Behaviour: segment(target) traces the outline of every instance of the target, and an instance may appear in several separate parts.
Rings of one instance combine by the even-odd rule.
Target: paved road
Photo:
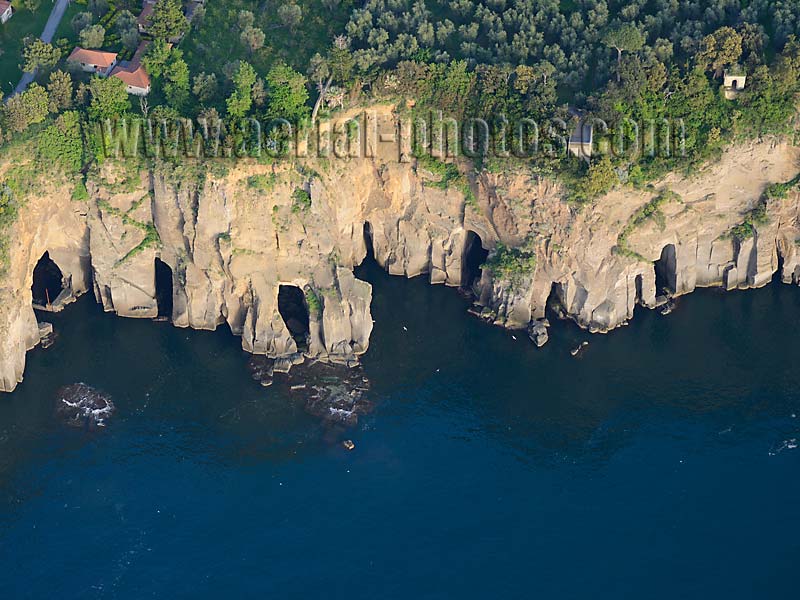
[[[56,4],[53,8],[40,38],[44,41],[50,43],[69,4],[70,0],[56,0]],[[15,89],[13,95],[23,92],[35,77],[35,73],[25,72]],[[13,26],[13,18],[10,25]]]

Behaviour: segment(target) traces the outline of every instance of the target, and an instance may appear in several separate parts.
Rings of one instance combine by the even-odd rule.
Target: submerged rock
[[[39,338],[39,342],[42,348],[46,349],[50,347],[55,343],[56,335],[52,324],[47,322],[38,322]]]
[[[253,355],[248,362],[247,366],[254,380],[260,382],[262,386],[266,387],[272,384],[273,380],[273,360],[261,355]]]
[[[659,311],[662,316],[666,316],[673,312],[676,306],[675,300],[670,299],[660,307]]]
[[[77,383],[60,388],[57,393],[57,403],[56,412],[69,426],[92,429],[105,426],[107,421],[114,413],[115,407],[109,396],[83,383]]]
[[[579,355],[589,344],[589,342],[587,341],[583,341],[577,347],[570,351],[571,356],[575,357]]]
[[[528,335],[531,340],[537,347],[541,347],[546,344],[549,338],[546,320],[542,320],[540,321],[535,321],[530,324],[528,330]]]
[[[296,371],[292,371],[292,375],[302,379],[302,383],[290,385],[290,392],[303,402],[304,410],[308,413],[321,419],[327,426],[352,427],[357,425],[359,416],[372,411],[372,404],[364,397],[369,388],[369,381],[358,368],[316,362]]]

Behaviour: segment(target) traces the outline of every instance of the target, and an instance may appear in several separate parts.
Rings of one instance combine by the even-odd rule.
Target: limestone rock
[[[426,273],[432,283],[460,286],[466,273],[478,306],[475,311],[488,322],[520,330],[543,318],[549,302],[589,331],[604,332],[628,322],[636,306],[656,307],[665,285],[675,297],[705,285],[737,289],[764,286],[780,267],[782,281],[800,283],[800,193],[767,205],[768,224],[757,226],[755,236],[739,243],[726,235],[756,205],[768,183],[790,180],[797,173],[798,150],[782,142],[767,141],[733,147],[695,179],[671,175],[654,186],[674,190],[680,198],[662,205],[663,221],[647,220],[627,237],[628,254],[617,250],[618,238],[631,217],[657,193],[622,187],[578,211],[563,200],[564,193],[556,182],[510,166],[506,172],[474,174],[467,163],[458,166],[467,175],[478,202],[467,203],[461,190],[435,188],[411,160],[398,163],[395,144],[376,147],[371,157],[323,162],[311,158],[268,165],[242,159],[221,175],[191,164],[175,167],[164,164],[125,175],[126,167],[109,161],[88,176],[89,202],[71,201],[72,183],[56,178],[27,200],[7,235],[15,241],[6,274],[0,280],[0,391],[11,391],[22,378],[26,352],[41,340],[30,294],[34,266],[46,250],[57,264],[76,297],[90,289],[105,309],[127,317],[155,318],[160,294],[171,294],[173,325],[212,330],[226,323],[248,352],[291,362],[300,354],[321,361],[353,365],[368,348],[373,325],[370,310],[371,286],[353,276],[353,270],[370,252],[387,272],[408,277]],[[536,258],[535,269],[503,279],[485,268],[469,274],[464,256],[469,232],[478,235],[483,248],[525,246]],[[308,330],[299,346],[280,311],[279,287],[294,286],[303,292]],[[155,280],[156,257],[171,269],[171,291]],[[306,209],[293,208],[292,195],[297,188],[308,189],[313,203]],[[392,107],[378,107],[378,120],[389,122]],[[131,178],[127,186],[111,184],[124,176]],[[268,179],[269,190],[252,183]],[[544,339],[539,324],[533,338]]]
[[[549,339],[547,326],[543,320],[541,321],[534,321],[529,325],[528,332],[529,337],[537,347],[541,347],[546,344]]]

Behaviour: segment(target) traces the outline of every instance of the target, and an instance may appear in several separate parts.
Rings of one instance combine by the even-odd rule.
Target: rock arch
[[[467,230],[464,242],[461,265],[461,287],[466,290],[471,290],[474,284],[481,279],[482,273],[482,266],[488,257],[489,251],[483,247],[482,239],[475,231]]]
[[[300,351],[308,349],[310,328],[309,312],[304,293],[298,286],[292,285],[280,285],[278,295],[278,310],[285,324]]]
[[[154,263],[155,291],[155,296],[158,312],[158,317],[171,319],[173,315],[173,273],[171,267],[156,256]]]
[[[373,259],[375,258],[374,240],[373,233],[372,225],[369,221],[365,221],[363,227],[363,237],[365,248],[365,256],[364,260]]]
[[[660,258],[654,264],[656,283],[656,294],[674,295],[677,290],[677,256],[675,244],[667,244],[662,250]]]
[[[61,270],[49,254],[47,250],[38,261],[33,271],[33,279],[31,288],[33,304],[38,308],[51,309],[54,305],[58,305],[59,297],[66,288],[64,276]]]

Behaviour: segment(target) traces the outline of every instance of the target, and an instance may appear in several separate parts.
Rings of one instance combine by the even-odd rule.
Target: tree
[[[232,93],[226,101],[228,115],[232,118],[243,118],[249,112],[252,105],[252,89],[257,77],[255,71],[251,65],[245,61],[241,61],[233,77],[234,89]]]
[[[178,49],[174,49],[171,55],[169,64],[163,74],[164,81],[163,86],[164,92],[167,100],[172,107],[180,111],[185,107],[189,94],[189,71],[188,66],[183,57],[182,51]]]
[[[93,23],[93,15],[89,12],[79,12],[72,18],[71,22],[71,26],[77,35],[81,31]]]
[[[208,74],[203,71],[194,77],[193,81],[192,92],[201,103],[205,104],[214,97],[217,92],[218,84],[216,75],[213,73]]]
[[[335,38],[327,59],[323,59],[318,53],[312,58],[310,69],[313,78],[317,80],[319,93],[311,114],[312,125],[316,120],[318,112],[332,83],[336,80],[344,83],[348,82],[355,63],[350,47],[351,41],[349,37],[340,35]],[[321,81],[326,75],[327,79],[323,85]]]
[[[108,0],[88,0],[88,7],[92,14],[99,18],[107,13],[109,9],[109,4]]]
[[[620,70],[623,51],[632,52],[636,52],[642,49],[645,39],[643,35],[635,25],[628,23],[607,31],[603,37],[603,43],[608,46],[617,50],[617,81],[620,82]]]
[[[285,64],[281,63],[270,69],[266,78],[268,90],[268,107],[266,112],[267,118],[283,118],[296,123],[308,114],[307,102],[309,97],[306,85],[306,77]]]
[[[265,35],[262,30],[251,26],[243,30],[240,35],[240,39],[243,44],[248,47],[251,54],[256,50],[264,46],[265,39]]]
[[[99,24],[95,24],[87,27],[82,30],[79,35],[80,41],[80,45],[85,48],[99,48],[103,46],[106,31],[104,27]]]
[[[350,47],[351,41],[347,36],[339,35],[334,39],[334,43],[329,54],[328,62],[333,78],[341,83],[348,82],[354,66],[354,59]]]
[[[609,157],[604,155],[600,161],[593,161],[586,176],[581,182],[579,193],[583,196],[583,199],[591,199],[604,194],[611,190],[619,181],[617,174]]]
[[[59,165],[63,167],[69,172],[75,172],[79,170],[83,161],[83,147],[79,114],[75,111],[68,111],[61,115],[38,136],[38,149],[39,157],[46,165]]]
[[[7,126],[14,131],[22,132],[31,125],[43,122],[49,113],[49,99],[46,89],[33,82],[27,90],[8,99],[3,109]]]
[[[330,71],[328,61],[317,52],[311,59],[309,64],[308,73],[309,78],[314,82],[319,90],[323,87],[325,82],[330,75]]]
[[[254,105],[258,107],[262,107],[265,103],[267,99],[267,93],[266,84],[263,78],[258,78],[252,88],[251,95],[252,100]]]
[[[117,30],[119,32],[125,31],[131,29],[137,29],[138,27],[137,17],[129,10],[121,10],[114,19],[114,23]]]
[[[237,22],[238,28],[242,31],[251,27],[254,25],[255,19],[254,15],[251,11],[245,10],[240,10],[238,14]]]
[[[140,42],[140,35],[138,29],[129,29],[121,32],[120,35],[120,40],[122,44],[126,49],[131,50],[135,50],[138,46]]]
[[[110,119],[120,116],[130,109],[130,104],[125,84],[122,80],[116,77],[103,78],[95,75],[91,80],[88,88],[90,99],[88,110],[90,117],[97,119]]]
[[[148,74],[154,78],[159,78],[165,70],[172,51],[170,45],[163,39],[156,39],[147,49],[143,58],[143,64]]]
[[[702,66],[706,71],[710,70],[714,71],[714,77],[718,78],[722,75],[724,67],[737,62],[742,53],[742,36],[731,27],[722,27],[713,33],[703,38],[701,48],[696,57],[697,63]]]
[[[114,21],[121,42],[126,49],[133,50],[138,46],[140,39],[137,18],[128,10],[122,10],[117,15]]]
[[[157,0],[153,12],[151,20],[151,24],[148,30],[154,39],[168,40],[174,38],[182,36],[185,32],[188,26],[188,22],[184,14],[179,0]]]
[[[292,30],[293,30],[299,25],[302,20],[302,9],[297,4],[291,3],[283,4],[278,8],[277,15],[282,24]]]
[[[71,107],[73,102],[73,82],[70,74],[60,70],[56,70],[50,74],[49,80],[47,86],[50,103],[50,112],[57,112]]]
[[[55,66],[60,58],[61,52],[52,45],[45,42],[37,38],[32,41],[24,47],[23,54],[24,62],[22,66],[23,71],[32,72],[38,69],[44,70],[48,70]]]

